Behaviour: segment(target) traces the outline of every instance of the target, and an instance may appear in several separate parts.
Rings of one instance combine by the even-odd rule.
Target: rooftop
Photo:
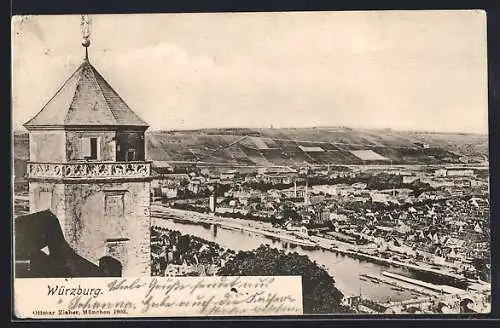
[[[65,127],[74,126],[78,127],[87,126],[106,126],[113,127],[122,126],[147,128],[148,124],[135,114],[117,93],[93,66],[86,57],[83,62],[78,68],[66,81],[63,85],[41,110],[30,120],[24,125],[28,130],[43,127]]]

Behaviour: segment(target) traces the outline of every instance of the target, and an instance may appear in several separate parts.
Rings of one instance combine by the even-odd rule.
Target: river
[[[392,286],[382,283],[375,283],[359,275],[366,274],[380,276],[382,271],[386,271],[416,278],[408,269],[386,266],[355,259],[328,250],[306,250],[299,246],[293,247],[286,243],[274,240],[262,235],[245,231],[229,229],[219,226],[215,233],[208,227],[198,224],[175,221],[171,219],[161,219],[161,226],[168,229],[195,236],[217,243],[223,247],[239,251],[253,250],[263,244],[267,244],[272,247],[289,251],[295,251],[302,255],[306,255],[312,260],[326,269],[334,279],[336,287],[347,296],[359,295],[379,302],[398,301],[407,300],[419,295],[407,290],[399,291],[392,289]]]

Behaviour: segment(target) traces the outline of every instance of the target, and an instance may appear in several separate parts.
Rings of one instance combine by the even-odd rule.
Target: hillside
[[[300,129],[213,129],[189,131],[152,131],[148,133],[148,156],[154,160],[215,162],[248,165],[265,165],[342,164],[398,163],[403,164],[433,164],[471,162],[480,162],[488,158],[488,140],[486,135],[402,132],[387,130],[356,130],[345,128],[302,128]]]
[[[364,130],[344,128],[291,128],[287,129],[212,129],[181,131],[147,131],[147,150],[148,158],[155,161],[189,161],[259,166],[280,165],[356,164],[388,163],[399,164],[441,164],[469,162],[476,163],[486,160],[488,155],[488,139],[486,135],[447,133],[429,133],[403,132],[388,130]],[[26,134],[16,134],[14,138],[14,150],[15,158],[24,160],[28,158],[28,144]]]

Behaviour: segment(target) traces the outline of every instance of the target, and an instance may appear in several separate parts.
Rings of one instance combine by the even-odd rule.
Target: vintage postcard
[[[490,313],[491,302],[490,217],[488,133],[486,14],[482,11],[390,11],[16,16],[12,18],[12,96],[14,213],[13,218],[14,316],[29,319],[61,319],[218,316],[287,316],[325,314],[431,314]]]

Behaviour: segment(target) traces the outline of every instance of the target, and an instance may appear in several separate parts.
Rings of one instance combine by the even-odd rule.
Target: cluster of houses
[[[475,170],[467,168],[438,168],[433,171],[412,171],[402,168],[385,169],[390,174],[402,177],[403,185],[384,190],[367,189],[367,184],[357,177],[377,174],[383,169],[377,168],[372,171],[355,168],[311,168],[268,167],[264,168],[238,168],[234,169],[216,168],[191,169],[184,172],[177,172],[157,170],[158,174],[152,185],[153,197],[174,202],[188,202],[196,210],[210,211],[218,215],[268,221],[284,229],[305,235],[318,232],[351,243],[363,244],[367,250],[379,254],[387,251],[401,255],[401,259],[414,259],[441,266],[447,266],[456,270],[474,270],[469,259],[487,257],[489,253],[489,208],[487,179],[477,178]],[[417,194],[408,186],[416,180],[431,185],[430,189]],[[341,179],[345,183],[325,184],[311,183],[319,178]]]
[[[195,194],[203,193],[207,191],[212,191],[215,184],[224,185],[255,185],[257,184],[275,186],[273,185],[290,185],[294,183],[303,184],[307,177],[321,176],[323,177],[328,176],[331,178],[355,178],[356,174],[346,168],[342,171],[334,171],[324,168],[319,168],[303,167],[293,168],[286,166],[260,167],[239,167],[235,168],[217,167],[208,167],[204,168],[194,167],[183,167],[179,168],[163,162],[155,162],[153,168],[152,196],[156,197],[177,198],[181,191],[189,191]]]
[[[361,239],[370,241],[373,246],[372,252],[378,254],[388,251],[401,255],[399,260],[417,260],[440,266],[445,266],[460,272],[473,272],[475,268],[471,262],[472,259],[489,259],[489,218],[488,213],[489,203],[487,198],[472,198],[468,200],[462,199],[455,199],[438,202],[412,206],[406,209],[397,209],[372,211],[368,209],[362,209],[348,215],[348,220],[344,220],[335,226],[338,231],[351,236],[357,236]]]

